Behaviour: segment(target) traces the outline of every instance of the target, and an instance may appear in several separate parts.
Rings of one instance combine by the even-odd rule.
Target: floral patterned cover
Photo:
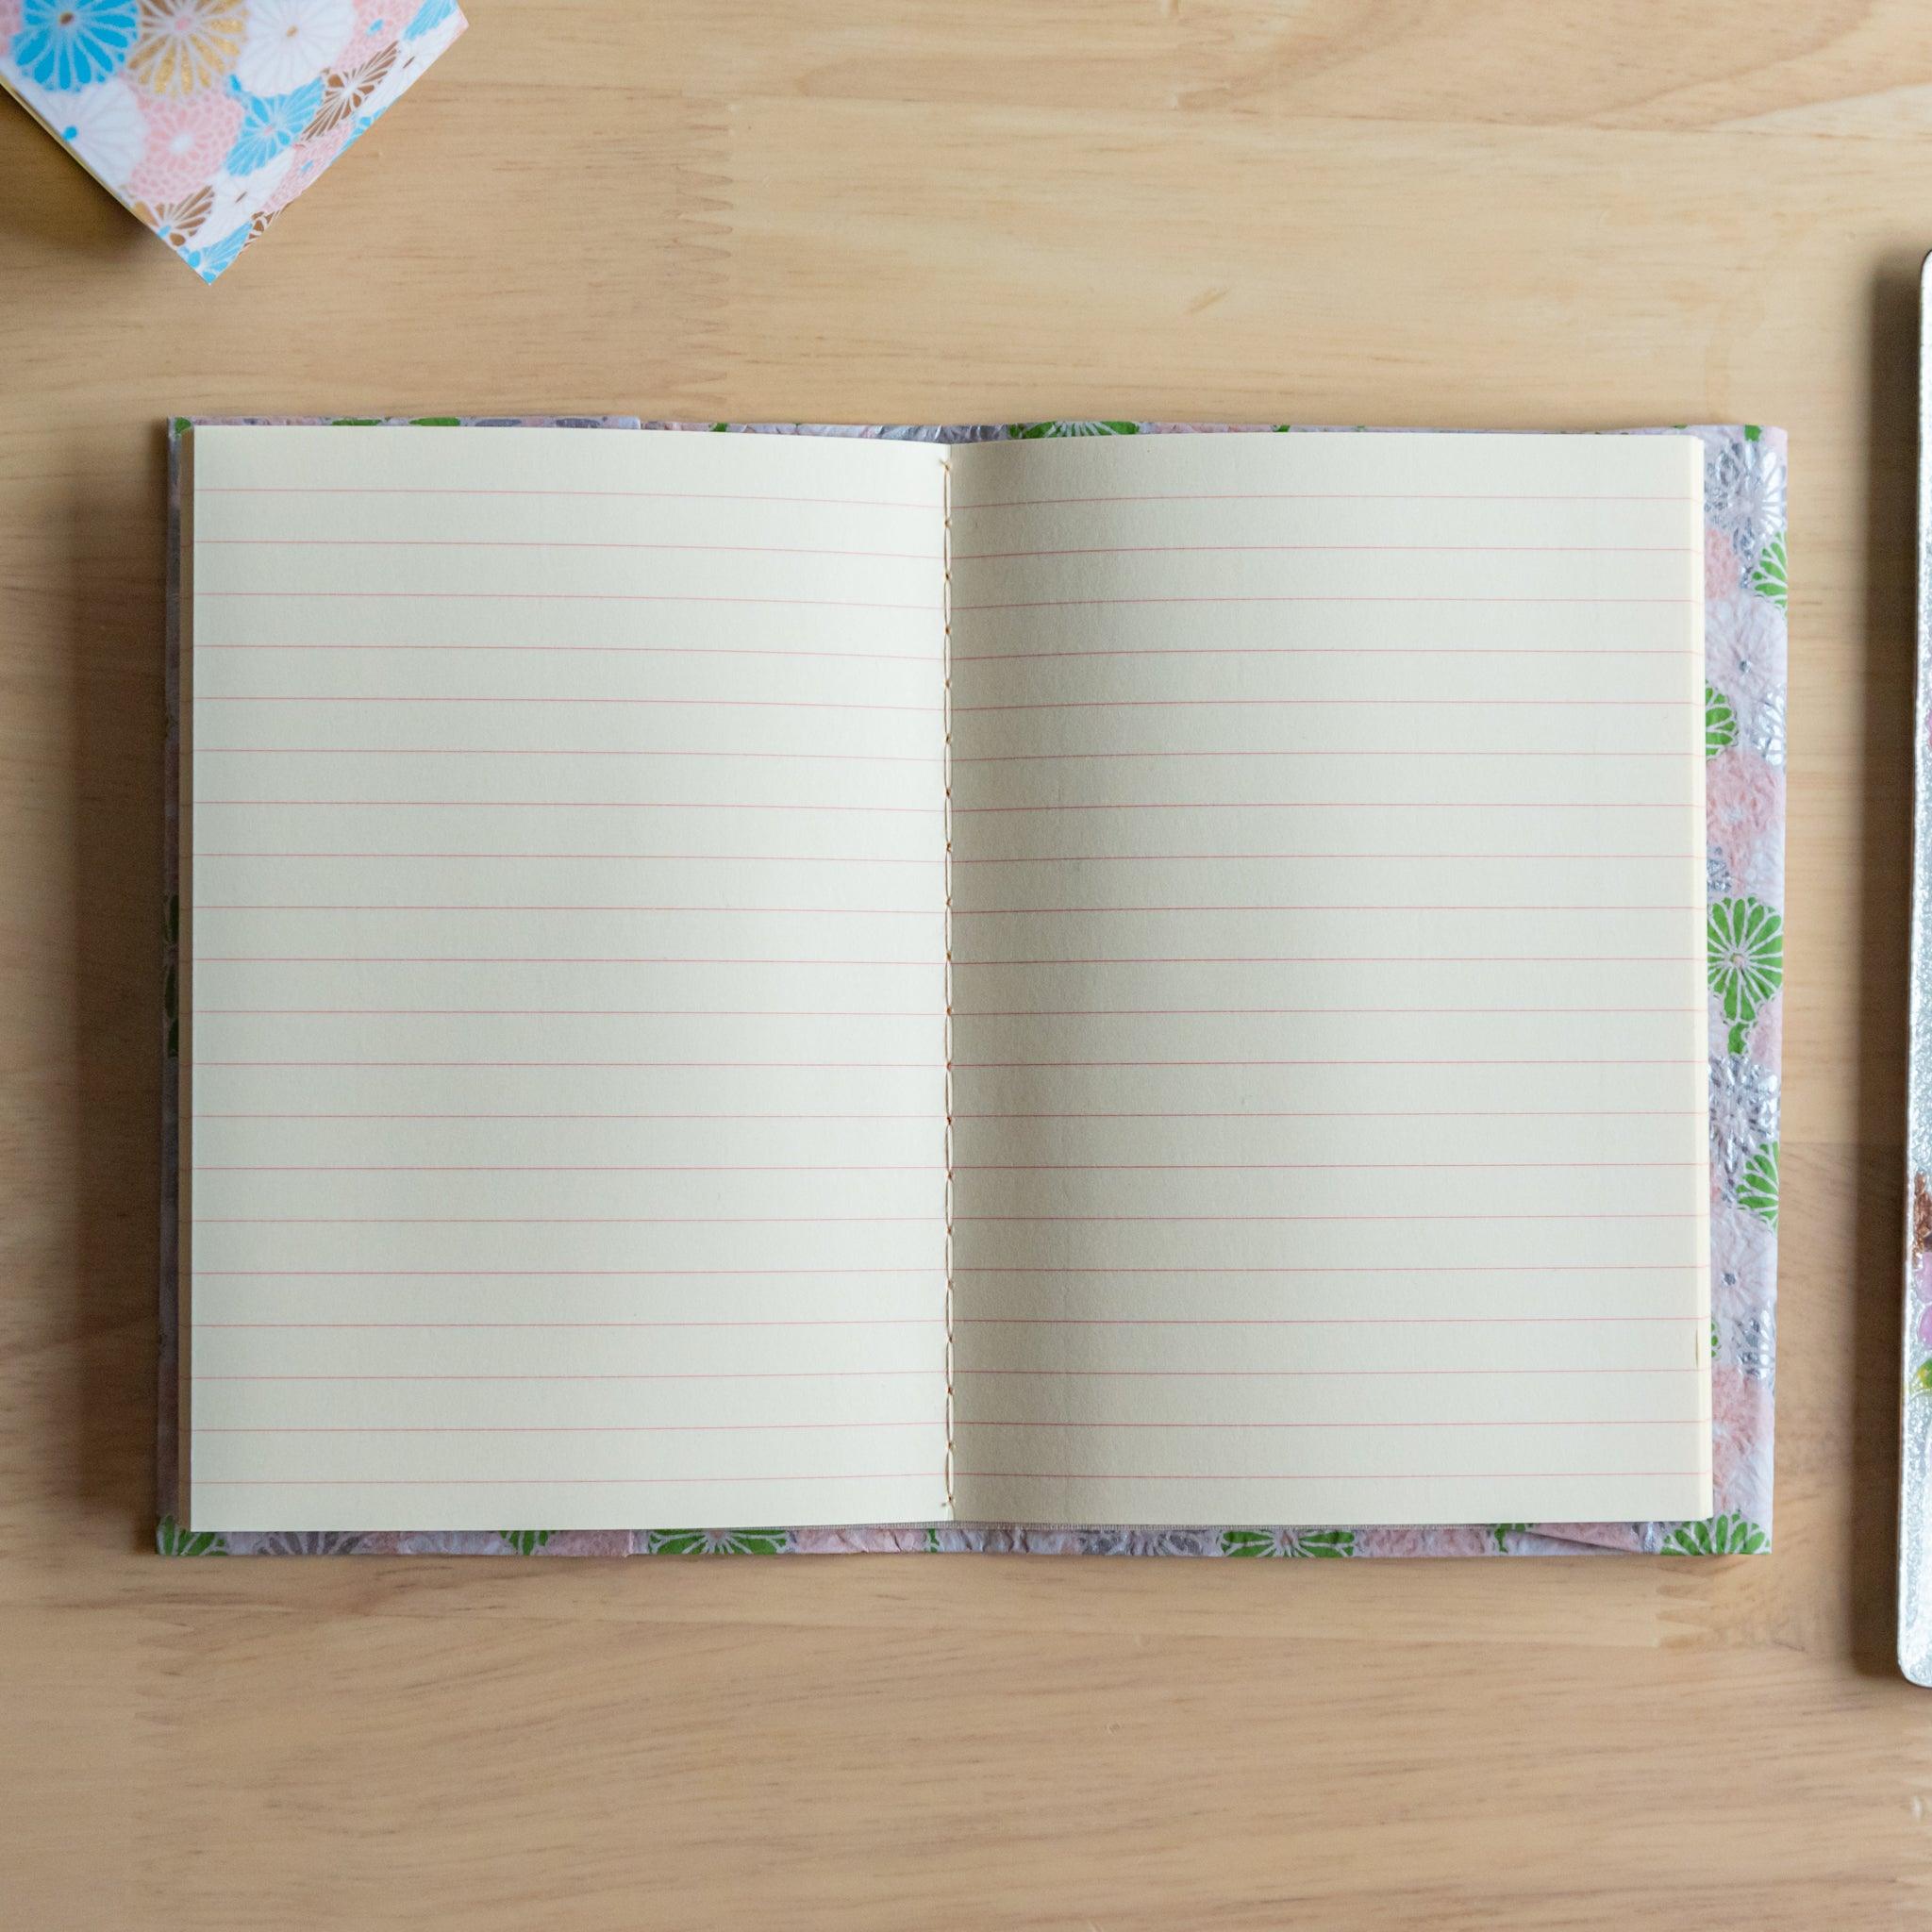
[[[209,283],[426,71],[467,24],[455,0],[0,0],[0,81],[108,191]]]
[[[1420,1526],[913,1524],[879,1526],[418,1532],[193,1533],[176,1524],[175,1107],[179,643],[173,503],[169,564],[166,971],[159,1396],[159,1550],[163,1555],[445,1554],[482,1555],[748,1555],[967,1551],[1046,1554],[1347,1557],[1635,1553],[1692,1556],[1762,1553],[1770,1549],[1780,1075],[1787,654],[1786,440],[1782,430],[1735,425],[1690,429],[1705,443],[1706,720],[1710,1070],[1712,1384],[1715,1512],[1707,1521]],[[1288,430],[1291,425],[1203,425],[1113,422],[894,427],[647,423],[654,429],[835,435],[954,442],[1049,436]],[[1914,1260],[1932,1254],[1932,1195],[1924,1226]],[[419,424],[482,423],[484,419],[432,418]],[[640,426],[631,419],[598,419],[607,426]]]

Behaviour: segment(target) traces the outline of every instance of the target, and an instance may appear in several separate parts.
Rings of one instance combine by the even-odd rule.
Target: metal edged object
[[[1907,1146],[1907,1193],[1904,1312],[1898,1591],[1898,1659],[1903,1674],[1914,1683],[1932,1686],[1932,256],[1927,257],[1921,275],[1916,602],[1917,664],[1914,708],[1914,841],[1910,936]]]

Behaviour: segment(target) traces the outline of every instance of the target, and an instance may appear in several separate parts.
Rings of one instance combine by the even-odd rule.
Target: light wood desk
[[[1932,1703],[1890,1667],[1907,843],[1914,271],[1932,240],[1932,66],[1922,4],[1347,0],[473,0],[474,30],[397,113],[210,292],[132,225],[16,110],[0,111],[0,555],[6,1295],[0,1299],[0,1921],[35,1931],[576,1927],[1663,1928],[1902,1926],[1932,1906]],[[1541,427],[1750,418],[1791,431],[1790,873],[1776,1553],[1766,1561],[1317,1564],[884,1559],[673,1564],[158,1562],[150,1554],[163,417],[171,412],[533,409],[911,421],[1099,415]]]

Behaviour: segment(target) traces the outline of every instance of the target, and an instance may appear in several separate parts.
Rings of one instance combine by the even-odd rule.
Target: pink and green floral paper
[[[102,185],[210,283],[421,77],[467,25],[455,0],[0,0],[0,82]]]
[[[518,1556],[756,1555],[965,1551],[1052,1555],[1328,1557],[1639,1554],[1690,1556],[1764,1553],[1771,1545],[1781,1035],[1787,633],[1785,433],[1754,425],[1692,427],[1705,447],[1706,728],[1707,848],[1714,1514],[1696,1522],[1486,1524],[1449,1526],[905,1524],[877,1526],[638,1529],[508,1528],[499,1531],[192,1533],[176,1523],[175,1161],[179,1123],[175,1112],[179,638],[174,579],[168,601],[167,879],[158,1547],[163,1555],[433,1554]],[[899,427],[669,423],[607,418],[542,420],[595,427],[830,435],[954,442],[1051,436],[1242,432],[1351,433],[1283,425],[1207,425],[1124,421]],[[415,418],[417,425],[491,425],[510,419]]]

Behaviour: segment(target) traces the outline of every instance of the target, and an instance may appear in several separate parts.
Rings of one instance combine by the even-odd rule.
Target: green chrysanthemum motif
[[[1129,421],[1058,421],[1053,422],[1008,425],[1009,438],[1024,440],[1067,437],[1137,435],[1139,425]]]
[[[1713,1317],[1709,1324],[1708,1351],[1710,1359],[1715,1360],[1720,1353],[1720,1332],[1717,1320]]]
[[[1721,1514],[1706,1521],[1681,1523],[1662,1545],[1662,1554],[1680,1556],[1713,1556],[1759,1553],[1769,1547],[1769,1539],[1763,1529],[1740,1513]]]
[[[1720,901],[1710,908],[1708,923],[1708,980],[1730,1027],[1728,1052],[1743,1052],[1746,1031],[1761,1007],[1776,992],[1782,981],[1782,925],[1778,914],[1753,895]]]
[[[1526,1533],[1531,1526],[1525,1523],[1507,1523],[1488,1525],[1497,1554],[1507,1554],[1508,1550],[1507,1538],[1513,1534]]]
[[[1706,751],[1707,757],[1713,757],[1736,742],[1738,735],[1738,723],[1735,710],[1727,698],[1713,687],[1706,685]]]
[[[1751,575],[1751,587],[1782,609],[1788,608],[1786,537],[1781,531],[1764,548]]]
[[[331,426],[380,426],[380,419],[367,418],[331,418]]]
[[[1755,1214],[1774,1227],[1777,1225],[1779,1174],[1779,1142],[1774,1141],[1761,1147],[1751,1157],[1739,1179],[1736,1197],[1739,1206]]]
[[[1932,1396],[1932,1357],[1920,1363],[1910,1378],[1909,1387],[1913,1393]]]
[[[1224,1531],[1221,1541],[1222,1554],[1226,1557],[1341,1558],[1354,1556],[1354,1532],[1349,1529],[1286,1529],[1231,1528]]]
[[[518,1555],[527,1557],[533,1555],[546,1545],[554,1533],[549,1531],[526,1530],[502,1530],[498,1533],[503,1541]]]
[[[788,1533],[783,1528],[750,1528],[732,1530],[705,1530],[693,1529],[652,1531],[646,1548],[653,1555],[710,1556],[775,1555],[785,1551]]]
[[[411,426],[461,426],[461,418],[455,416],[426,416],[410,420]]]
[[[926,1553],[938,1553],[941,1548],[939,1530],[936,1525],[926,1525],[924,1531],[924,1548]]]
[[[171,1516],[164,1516],[158,1525],[157,1547],[159,1554],[166,1557],[196,1557],[227,1554],[225,1539],[220,1533],[188,1531]]]

